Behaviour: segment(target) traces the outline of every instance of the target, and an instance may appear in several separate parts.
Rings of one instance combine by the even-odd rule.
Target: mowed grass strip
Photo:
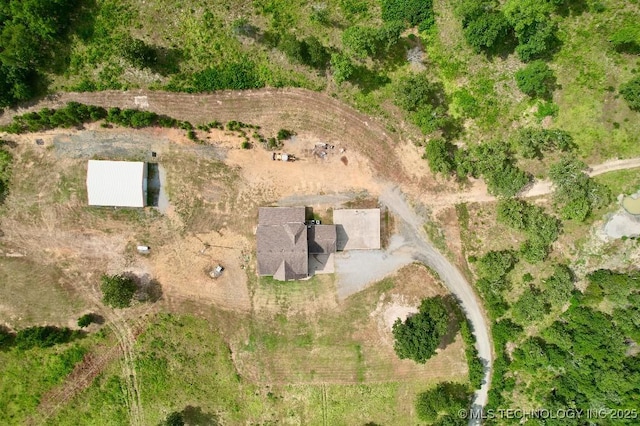
[[[297,424],[354,424],[373,422],[384,424],[410,424],[416,421],[412,409],[415,395],[429,386],[430,382],[421,380],[406,380],[383,383],[327,384],[285,384],[253,383],[237,371],[234,364],[235,358],[214,322],[187,315],[161,314],[139,338],[137,346],[136,367],[146,424],[158,424],[169,412],[195,408],[211,419],[228,424],[279,422],[287,421]],[[69,424],[73,421],[86,421],[97,420],[97,413],[104,409],[99,424],[118,424],[118,419],[126,419],[126,415],[117,406],[123,402],[115,387],[119,379],[116,371],[107,371],[80,397],[75,400],[56,420],[66,419],[60,424]],[[316,350],[310,347],[296,354],[302,360],[312,364],[315,360],[307,358]],[[354,359],[358,358],[356,347],[351,347]]]

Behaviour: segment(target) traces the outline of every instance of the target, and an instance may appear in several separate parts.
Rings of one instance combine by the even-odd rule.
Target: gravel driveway
[[[396,216],[401,234],[412,251],[413,258],[427,265],[437,272],[447,287],[458,300],[466,316],[470,322],[476,339],[476,344],[479,355],[485,367],[485,376],[482,387],[476,393],[472,409],[478,414],[487,402],[492,370],[492,346],[488,327],[479,302],[471,286],[456,267],[430,244],[424,229],[425,218],[420,217],[408,203],[404,196],[397,187],[390,187],[380,195],[380,201],[388,207]],[[480,424],[480,420],[470,420],[468,424]],[[479,415],[472,416],[478,419]]]

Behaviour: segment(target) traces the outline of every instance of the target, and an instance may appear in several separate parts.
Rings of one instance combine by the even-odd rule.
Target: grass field
[[[3,348],[0,352],[0,404],[3,408],[0,412],[0,422],[9,425],[25,424],[30,416],[36,418],[37,408],[42,397],[46,392],[63,383],[65,378],[82,359],[84,355],[93,349],[98,343],[106,341],[101,335],[91,335],[82,339],[48,348],[35,348],[27,350],[19,350],[15,348]]]
[[[182,411],[186,418],[206,419],[207,424],[264,424],[269,422],[300,424],[411,424],[417,422],[413,406],[415,395],[441,380],[467,381],[463,346],[459,334],[440,354],[423,366],[397,359],[390,344],[382,341],[377,321],[371,316],[383,305],[403,292],[406,303],[444,291],[424,267],[415,265],[349,299],[344,306],[331,305],[326,299],[333,285],[332,279],[303,283],[278,283],[281,287],[275,289],[275,300],[256,305],[258,310],[252,317],[214,310],[205,313],[206,318],[189,314],[157,314],[137,340],[135,364],[145,424],[155,425],[173,411]],[[50,419],[48,424],[121,424],[129,422],[117,360],[103,371],[93,384]],[[265,286],[274,284],[260,281],[254,297],[260,299],[267,296]],[[302,303],[313,304],[315,311],[306,310]]]
[[[61,323],[66,324],[69,320],[79,316],[86,304],[73,290],[68,281],[69,279],[59,267],[38,264],[27,259],[0,257],[0,280],[3,284],[0,288],[0,313],[4,320],[18,328],[46,323],[51,324]]]
[[[629,170],[624,170],[607,173],[594,178],[596,181],[609,187],[614,195],[615,196],[622,194],[628,195],[637,192],[640,188],[640,169],[631,169]]]

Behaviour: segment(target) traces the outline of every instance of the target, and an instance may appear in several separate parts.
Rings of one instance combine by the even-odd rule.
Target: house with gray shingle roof
[[[328,254],[336,253],[336,230],[334,225],[316,225],[310,226],[305,224],[305,207],[261,207],[258,213],[258,226],[256,234],[257,244],[258,274],[262,276],[272,276],[278,280],[284,281],[302,279],[309,277],[309,255]]]

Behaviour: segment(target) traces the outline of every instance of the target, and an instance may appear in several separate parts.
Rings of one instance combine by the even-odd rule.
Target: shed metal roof
[[[141,162],[88,160],[87,180],[88,204],[94,206],[140,207],[145,207],[146,164]]]

